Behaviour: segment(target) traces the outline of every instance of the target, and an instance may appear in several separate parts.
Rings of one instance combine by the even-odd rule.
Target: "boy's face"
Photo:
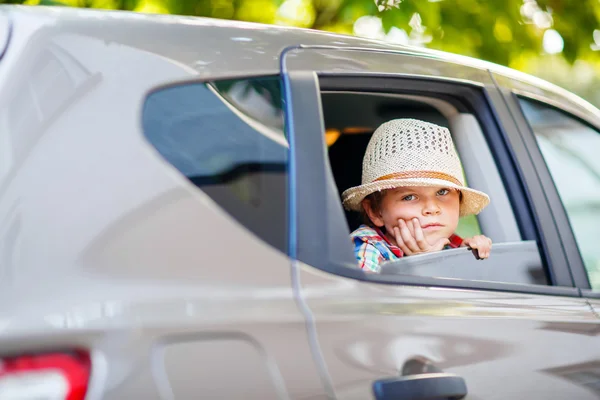
[[[399,218],[407,222],[417,218],[427,241],[433,244],[441,239],[450,237],[455,231],[458,225],[459,218],[460,198],[457,190],[440,187],[403,187],[384,191],[379,210],[373,210],[368,199],[364,201],[365,209],[372,222],[378,227],[385,227],[388,238],[396,245],[392,232],[394,227],[399,225]],[[414,237],[411,223],[407,224]]]

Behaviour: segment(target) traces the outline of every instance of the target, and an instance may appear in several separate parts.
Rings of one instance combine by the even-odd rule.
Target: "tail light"
[[[83,400],[87,390],[91,367],[89,356],[83,352],[76,351],[64,353],[47,353],[35,355],[29,355],[6,358],[0,358],[0,400],[6,399],[17,400]]]

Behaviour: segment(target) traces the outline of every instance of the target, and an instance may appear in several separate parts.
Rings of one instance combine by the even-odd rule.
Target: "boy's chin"
[[[425,237],[427,241],[431,244],[437,243],[439,240],[446,239],[450,239],[448,238],[452,235],[451,234],[447,234],[444,232],[432,232],[430,233],[425,233]]]

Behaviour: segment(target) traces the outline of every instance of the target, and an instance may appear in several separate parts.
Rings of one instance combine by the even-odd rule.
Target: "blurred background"
[[[7,4],[46,5],[130,10],[138,12],[190,15],[257,22],[323,30],[378,39],[395,43],[433,48],[474,57],[511,67],[535,75],[568,89],[600,107],[600,0],[354,0],[21,0],[0,1]]]

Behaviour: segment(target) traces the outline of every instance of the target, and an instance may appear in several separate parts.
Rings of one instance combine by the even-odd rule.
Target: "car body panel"
[[[534,398],[560,399],[569,398],[594,399],[600,394],[593,380],[569,380],[563,375],[550,371],[575,369],[584,376],[586,369],[578,366],[589,366],[588,373],[598,367],[600,358],[599,337],[600,323],[584,302],[577,298],[421,287],[369,284],[327,274],[304,264],[300,275],[304,300],[312,311],[320,344],[337,397],[345,399],[367,398],[371,392],[371,384],[376,380],[400,375],[410,361],[417,360],[444,372],[455,373],[465,379],[470,399]]]
[[[600,358],[600,342],[594,332],[600,328],[600,322],[585,299],[578,297],[576,292],[570,297],[443,288],[402,286],[400,278],[397,285],[369,283],[340,277],[299,262],[295,266],[298,270],[303,300],[310,309],[323,358],[328,368],[328,375],[337,397],[352,399],[369,397],[374,381],[401,375],[407,366],[416,361],[440,371],[457,374],[465,379],[469,392],[469,398],[477,399],[521,397],[526,398],[596,398],[600,394],[594,385],[565,377],[565,373],[585,374],[585,368],[598,365]],[[309,149],[311,141],[302,138],[320,133],[306,128],[306,121],[323,120],[319,107],[306,107],[319,102],[318,81],[314,80],[313,99],[308,98],[310,90],[301,95],[298,90],[310,83],[309,72],[359,76],[385,75],[405,78],[409,76],[437,78],[434,65],[427,70],[432,61],[408,60],[404,71],[404,56],[391,53],[304,47],[300,49],[290,48],[283,56],[282,69],[288,90],[286,97],[287,114],[294,117],[289,121],[293,153],[314,154],[325,145],[317,143]],[[304,182],[307,176],[314,176],[299,154],[292,162],[293,181]],[[444,70],[444,78],[467,84],[477,84],[463,77],[480,74],[482,81],[488,72],[464,67],[459,77]],[[489,74],[485,90],[499,94]],[[303,209],[295,210],[297,225],[303,224]],[[564,262],[559,268],[569,269]],[[510,385],[504,378],[510,375]],[[313,207],[326,207],[324,203]]]
[[[196,71],[162,55],[72,31],[59,22],[61,11],[46,10],[42,16],[28,10],[16,19],[11,45],[0,66],[0,94],[3,153],[0,180],[1,259],[0,300],[0,355],[8,355],[79,347],[92,350],[92,379],[89,398],[193,398],[198,392],[198,380],[189,380],[203,369],[194,364],[232,373],[211,380],[207,392],[220,391],[242,397],[288,398],[319,397],[324,393],[320,375],[314,367],[304,319],[291,285],[289,256],[262,242],[168,164],[144,138],[141,128],[141,110],[147,93],[156,86],[197,76]],[[229,347],[249,356],[245,361],[236,361]],[[173,380],[173,376],[185,369],[184,380]],[[222,233],[206,237],[216,225]],[[210,364],[191,355],[210,357]],[[299,353],[289,358],[290,345]]]
[[[486,85],[494,85],[487,69],[476,67],[469,67],[449,61],[440,60],[424,55],[415,55],[389,49],[384,50],[366,47],[357,47],[353,48],[308,46],[292,47],[285,50],[285,67],[291,70],[313,70],[318,73],[353,74],[394,74],[394,76],[417,77],[425,77],[443,80],[459,81],[481,86]],[[395,63],[388,62],[393,54]]]
[[[10,40],[12,28],[11,20],[7,14],[0,11],[0,59],[8,47],[8,45]]]

